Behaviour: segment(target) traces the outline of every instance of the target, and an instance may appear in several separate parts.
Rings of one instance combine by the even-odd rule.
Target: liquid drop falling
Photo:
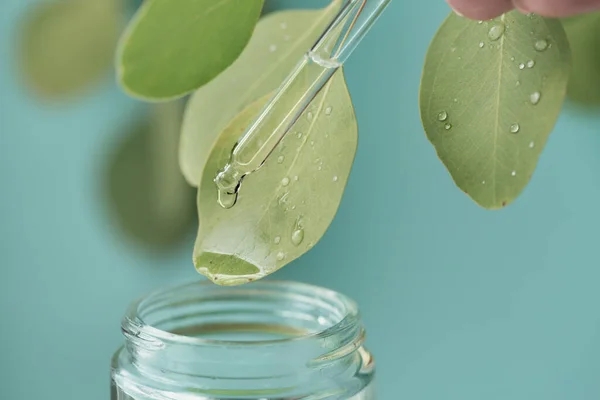
[[[441,122],[443,122],[447,120],[448,116],[447,112],[445,111],[441,111],[438,115],[438,120]]]
[[[229,192],[223,190],[219,190],[218,193],[218,202],[221,207],[225,209],[229,209],[231,208],[236,204],[238,195],[236,194],[238,193],[227,193]]]
[[[285,158],[282,154],[281,156],[278,157],[277,161],[280,165],[281,164],[284,162]]]
[[[281,252],[278,252],[276,256],[276,258],[278,261],[282,261],[285,257],[285,253]]]
[[[530,95],[530,100],[531,104],[536,105],[539,103],[541,97],[541,93],[536,91]]]
[[[520,125],[517,123],[510,125],[510,132],[513,133],[518,133],[520,130]]]
[[[447,124],[446,123],[444,127],[446,130],[450,130],[452,127],[452,125],[448,123]]]
[[[542,39],[541,40],[537,40],[534,45],[535,50],[541,52],[545,51],[548,47],[548,43],[546,40]]]
[[[495,41],[500,39],[503,35],[505,31],[506,27],[504,23],[502,22],[497,22],[491,27],[488,33],[488,36],[490,40]]]
[[[333,111],[332,107],[328,107],[325,109],[325,113],[328,117],[329,116],[332,114],[332,109]]]
[[[527,62],[527,67],[529,68],[533,68],[535,65],[535,61],[531,60]]]
[[[283,178],[281,182],[282,186],[288,186],[290,182],[289,178],[285,177],[286,178]]]
[[[280,236],[276,236],[273,241],[275,245],[276,244],[279,244],[281,240],[281,237]]]
[[[298,246],[303,242],[304,238],[304,230],[302,229],[296,229],[292,234],[291,239],[292,243],[296,246]]]

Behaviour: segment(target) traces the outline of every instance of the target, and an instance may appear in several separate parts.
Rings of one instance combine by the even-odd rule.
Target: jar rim
[[[356,345],[360,346],[364,340],[364,331],[360,323],[360,314],[357,304],[349,297],[333,290],[310,284],[293,281],[277,280],[263,280],[240,286],[219,286],[208,280],[169,286],[150,292],[131,303],[122,321],[122,330],[126,336],[133,336],[145,342],[150,347],[160,348],[169,344],[196,346],[225,347],[256,347],[289,344],[316,340],[321,341],[332,337],[349,335],[355,337]],[[170,295],[197,287],[200,297],[207,292],[213,291],[218,294],[248,294],[272,291],[274,293],[279,290],[283,294],[305,293],[323,302],[337,313],[338,317],[335,322],[319,330],[310,331],[305,334],[283,338],[260,340],[236,340],[212,339],[189,336],[168,331],[154,326],[146,322],[143,316],[145,307],[152,305],[152,303]]]

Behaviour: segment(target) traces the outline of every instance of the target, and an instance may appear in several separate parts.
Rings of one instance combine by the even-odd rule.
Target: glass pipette
[[[222,207],[229,208],[235,205],[243,178],[261,167],[273,151],[316,96],[348,58],[372,26],[391,0],[345,0],[337,15],[313,47],[309,50],[263,109],[261,113],[246,130],[232,150],[229,162],[217,175],[215,179],[219,194],[218,201]]]

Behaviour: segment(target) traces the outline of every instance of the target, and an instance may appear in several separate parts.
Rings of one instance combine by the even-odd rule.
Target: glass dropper
[[[232,150],[229,162],[217,175],[215,179],[219,195],[218,201],[223,208],[234,207],[243,178],[261,167],[273,151],[316,96],[352,53],[391,0],[344,0],[340,11],[312,48],[308,51],[272,97],[255,120],[246,130]]]

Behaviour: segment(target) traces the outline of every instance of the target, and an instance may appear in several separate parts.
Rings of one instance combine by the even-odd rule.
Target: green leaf
[[[564,27],[568,37],[572,53],[573,65],[569,82],[567,94],[570,99],[576,102],[588,105],[596,105],[600,104],[600,13],[592,13],[568,19],[563,22]]]
[[[122,27],[122,7],[116,1],[98,0],[77,1],[67,0],[55,0],[57,1],[39,3],[30,11],[21,28],[22,32],[19,36],[19,59],[26,83],[41,97],[52,99],[70,96],[83,91],[97,82],[110,71],[118,38]]]
[[[130,24],[120,43],[117,69],[121,84],[131,95],[147,99],[167,99],[180,97],[208,83],[234,62],[248,43],[261,12],[263,0],[146,0]]]
[[[180,243],[191,232],[195,222],[194,191],[182,177],[177,164],[177,153],[178,139],[183,106],[181,101],[152,106],[150,117],[141,124],[125,138],[111,158],[105,179],[105,186],[111,210],[119,227],[136,242],[156,250],[165,250]]]
[[[357,147],[357,124],[350,96],[341,69],[317,97],[261,168],[244,179],[236,205],[230,209],[221,208],[217,201],[217,190],[213,180],[218,171],[228,160],[232,148],[245,128],[257,115],[268,100],[269,95],[253,103],[237,116],[219,137],[202,172],[198,195],[199,229],[194,252],[194,260],[197,270],[217,283],[224,285],[240,284],[264,277],[304,254],[320,240],[337,212],[351,168]]]
[[[313,11],[288,11],[272,13],[260,20],[247,47],[236,62],[213,81],[195,93],[188,104],[184,119],[180,149],[180,165],[184,175],[190,184],[197,186],[213,144],[218,136],[235,116],[253,101],[274,90],[280,85],[304,54],[318,39],[321,33],[333,19],[340,5],[340,0],[335,0],[330,6],[322,10]]]
[[[560,21],[512,12],[494,20],[480,23],[463,18],[451,13],[435,36],[426,56],[420,91],[420,105],[421,117],[427,136],[458,187],[484,208],[496,209],[511,203],[521,192],[530,180],[542,151],[559,115],[564,100],[569,73],[570,57],[568,42]]]

